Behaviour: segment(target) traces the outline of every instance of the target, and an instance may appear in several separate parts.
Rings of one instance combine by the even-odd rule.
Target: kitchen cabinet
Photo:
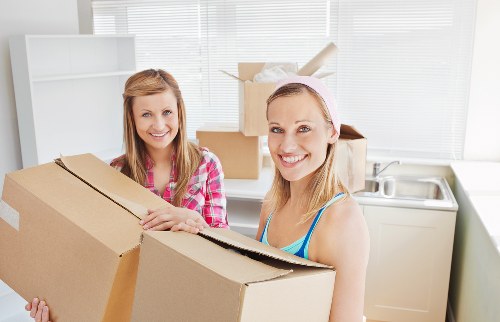
[[[136,71],[135,44],[135,37],[130,35],[114,36],[79,35],[24,35],[10,37],[10,48],[23,166],[27,167],[49,162],[62,155],[70,155],[90,152],[103,159],[109,159],[120,154],[122,147],[122,114],[122,94],[126,79]]]
[[[365,314],[368,320],[403,322],[445,321],[456,215],[456,211],[446,211],[389,207],[383,207],[364,205],[363,210],[370,234],[370,257],[368,266],[365,299]]]

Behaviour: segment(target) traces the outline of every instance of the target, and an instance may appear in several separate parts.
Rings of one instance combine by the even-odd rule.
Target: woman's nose
[[[283,140],[281,144],[281,150],[284,152],[291,152],[295,150],[297,146],[297,143],[294,136],[289,134],[285,134]]]
[[[162,130],[164,127],[164,121],[161,116],[155,116],[153,120],[153,129],[156,130]]]

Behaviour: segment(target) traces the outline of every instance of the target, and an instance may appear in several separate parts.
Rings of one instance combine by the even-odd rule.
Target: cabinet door
[[[365,314],[369,320],[414,322],[437,321],[445,321],[445,317],[455,221],[455,213],[441,211],[387,207],[364,206],[364,213],[370,233],[371,246],[367,277],[365,303]]]

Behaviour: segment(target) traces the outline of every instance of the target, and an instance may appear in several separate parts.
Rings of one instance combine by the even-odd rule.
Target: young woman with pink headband
[[[359,206],[338,178],[334,164],[335,148],[340,132],[340,123],[333,96],[326,86],[319,80],[313,77],[295,76],[279,82],[275,91],[268,99],[267,116],[269,127],[268,142],[270,153],[275,165],[275,178],[262,206],[257,239],[266,244],[271,245],[298,256],[335,267],[336,275],[330,317],[330,321],[362,321],[366,272],[369,250],[369,238],[366,224]]]

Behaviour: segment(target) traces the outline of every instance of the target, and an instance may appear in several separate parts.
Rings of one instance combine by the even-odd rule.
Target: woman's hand
[[[197,221],[190,219],[189,218],[186,222],[182,222],[172,226],[171,231],[183,231],[188,232],[193,234],[197,234],[199,231],[203,230],[204,226],[202,222],[200,222],[204,219],[200,219]]]
[[[37,322],[50,322],[49,317],[49,308],[43,300],[41,302],[38,298],[34,298],[32,302],[27,304],[25,307],[26,311],[30,311],[30,316]]]
[[[185,208],[176,207],[171,205],[169,205],[162,208],[154,210],[148,209],[148,215],[139,222],[145,230],[168,230],[173,228],[173,227],[182,223],[184,224],[177,227],[176,230],[192,230],[188,227],[196,228],[199,224],[203,227],[208,227],[208,225],[200,214],[196,211]],[[194,223],[190,224],[186,223],[190,218]]]

